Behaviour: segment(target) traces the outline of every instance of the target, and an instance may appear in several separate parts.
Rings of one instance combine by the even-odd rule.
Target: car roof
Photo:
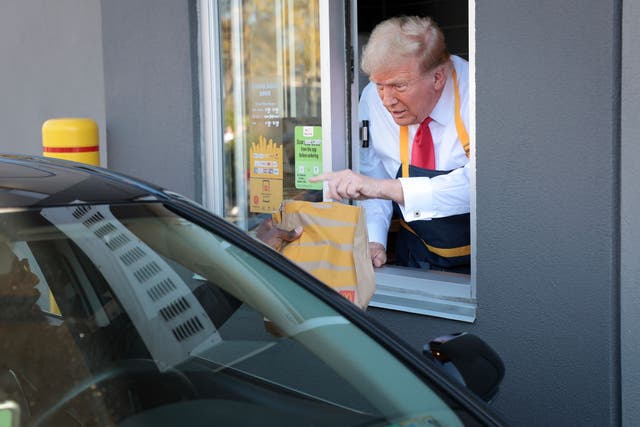
[[[168,199],[167,195],[160,187],[102,168],[59,159],[37,156],[0,154],[0,208],[15,208],[57,206],[81,203],[105,203]]]

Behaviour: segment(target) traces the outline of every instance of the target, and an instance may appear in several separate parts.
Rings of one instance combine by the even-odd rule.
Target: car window
[[[230,242],[155,203],[58,207],[0,213],[0,287],[2,346],[0,353],[0,392],[20,404],[26,417],[45,423],[93,425],[117,424],[128,425],[176,419],[191,425],[209,424],[213,419],[222,424],[337,425],[392,425],[413,422],[417,425],[473,425],[473,418],[392,356],[383,347],[324,302],[273,267]]]

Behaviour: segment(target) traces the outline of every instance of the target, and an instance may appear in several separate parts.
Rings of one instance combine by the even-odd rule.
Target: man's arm
[[[470,164],[447,173],[431,178],[424,177],[406,178],[400,178],[405,198],[404,203],[398,205],[406,221],[425,220],[467,213],[470,211]]]
[[[310,182],[327,181],[328,187],[328,197],[335,200],[349,199],[356,200],[378,199],[391,200],[399,204],[404,204],[404,197],[401,182],[397,179],[376,179],[354,172],[350,169],[346,169],[341,171],[324,173],[309,179]]]
[[[344,199],[365,200],[375,199],[392,200],[398,203],[403,203],[402,188],[398,179],[377,179],[356,173],[350,170],[342,170],[344,171],[326,173],[309,179],[313,182],[322,181],[328,181],[328,197],[334,199],[340,200]],[[370,255],[372,262],[375,267],[380,267],[386,263],[387,259],[386,251],[383,242],[371,241],[369,244]]]

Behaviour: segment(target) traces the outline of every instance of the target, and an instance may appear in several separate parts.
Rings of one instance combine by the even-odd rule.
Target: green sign
[[[310,183],[307,179],[322,173],[322,128],[319,126],[295,126],[295,187],[298,189],[305,189],[322,190],[322,182]]]

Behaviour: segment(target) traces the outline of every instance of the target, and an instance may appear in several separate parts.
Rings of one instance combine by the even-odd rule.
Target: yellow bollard
[[[42,127],[43,156],[57,158],[79,162],[96,166],[100,166],[99,151],[98,126],[92,119],[86,118],[56,118],[45,121]]]
[[[50,157],[79,162],[96,166],[100,166],[98,127],[94,120],[87,118],[56,118],[45,121],[42,127],[42,134],[43,156]],[[53,295],[50,291],[49,294],[50,312],[55,314],[60,315],[60,311]]]

